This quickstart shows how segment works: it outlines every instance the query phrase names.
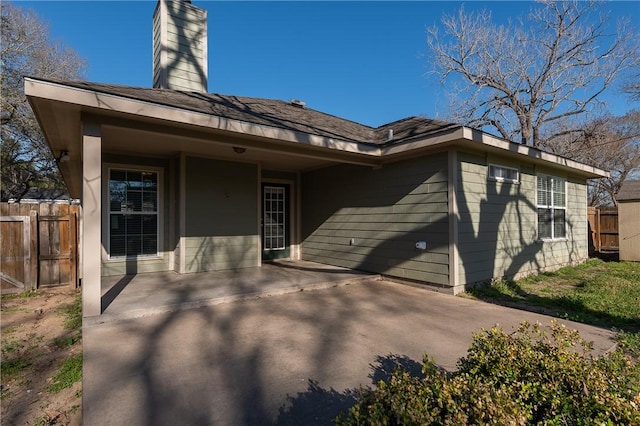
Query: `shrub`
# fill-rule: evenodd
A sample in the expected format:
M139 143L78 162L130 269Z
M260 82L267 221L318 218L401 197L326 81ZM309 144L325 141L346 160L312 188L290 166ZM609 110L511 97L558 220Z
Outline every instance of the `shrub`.
M553 321L548 332L538 324L532 325L526 322L510 335L498 327L476 334L466 356L458 360L458 370L451 374L440 371L426 355L423 364L423 377L418 378L399 368L395 371L390 380L378 382L376 390L360 389L358 401L350 410L337 418L336 423L340 425L408 425L517 424L577 425L588 424L640 424L640 364L620 349L600 357L591 356L591 346L576 333Z

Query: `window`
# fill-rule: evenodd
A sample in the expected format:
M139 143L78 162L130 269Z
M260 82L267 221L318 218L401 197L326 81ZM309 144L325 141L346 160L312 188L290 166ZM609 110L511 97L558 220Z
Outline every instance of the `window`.
M121 258L143 256L156 256L158 252L158 172L152 171L116 169L109 169L109 254L111 258Z
M542 240L547 239L557 239L566 238L566 179L545 175L537 175L537 204L538 226L538 238Z
M500 182L519 183L519 170L514 168L489 164L489 178Z

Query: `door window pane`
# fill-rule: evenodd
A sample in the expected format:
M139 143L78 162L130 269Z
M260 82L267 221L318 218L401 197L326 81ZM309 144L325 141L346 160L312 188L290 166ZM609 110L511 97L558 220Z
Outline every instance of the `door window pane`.
M286 249L285 244L286 223L285 200L285 188L279 187L265 186L263 195L264 199L263 204L263 223L264 231L263 246L264 250L282 250Z
M551 227L551 209L538 209L538 238L545 239L552 238Z

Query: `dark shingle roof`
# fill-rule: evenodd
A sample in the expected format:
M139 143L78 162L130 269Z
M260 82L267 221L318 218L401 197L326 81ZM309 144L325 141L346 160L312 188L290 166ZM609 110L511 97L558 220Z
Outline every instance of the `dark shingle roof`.
M68 192L64 189L53 189L39 188L33 187L28 189L26 193L20 198L23 200L36 200L40 201L63 200L69 200L70 198Z
M166 89L145 88L79 81L66 81L49 79L49 81L71 87L169 106L231 119L343 140L380 145L396 143L457 127L458 125L442 121L416 117L411 117L374 128L305 107L298 106L286 101L260 98L178 91ZM389 141L389 129L393 129L393 139Z
M640 200L640 180L626 180L623 184L616 196L616 200L621 201Z

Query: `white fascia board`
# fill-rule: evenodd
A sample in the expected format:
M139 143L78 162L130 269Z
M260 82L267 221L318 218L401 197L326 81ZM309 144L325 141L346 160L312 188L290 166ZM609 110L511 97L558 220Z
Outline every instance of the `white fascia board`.
M318 147L379 158L422 148L432 147L449 143L459 143L464 141L477 142L487 147L492 147L502 151L526 156L530 159L568 168L590 178L609 177L609 172L559 156L541 151L534 148L495 137L483 132L462 126L440 133L400 144L382 147L361 143L336 139L269 126L251 123L149 102L67 86L62 84L32 79L27 77L25 81L25 94L30 97L54 100L86 107L160 120L243 134Z
M382 150L381 155L383 156L399 154L419 148L431 147L459 140L464 137L463 129L462 125L453 129L414 140L384 147Z
M40 81L25 77L25 93L28 97L49 99L90 108L173 122L184 125L185 124L207 128L308 145L375 157L380 157L380 148L376 146L331 138L236 120L165 105L82 89L51 82Z
M484 145L501 149L509 152L513 152L529 157L527 158L542 160L545 162L573 169L577 171L581 174L589 175L593 178L605 178L610 176L610 172L595 167L553 154L522 144L520 144L501 139L480 131L465 127L463 128L464 139L481 143Z

